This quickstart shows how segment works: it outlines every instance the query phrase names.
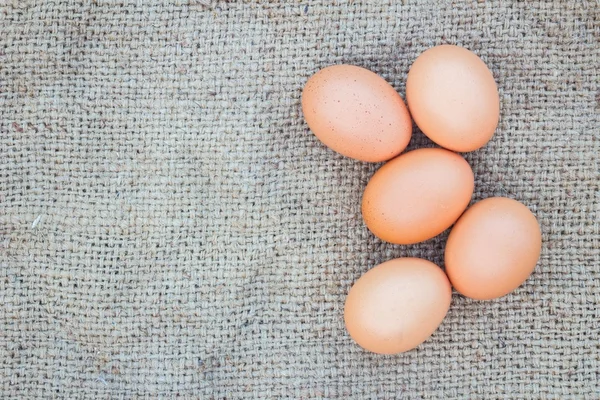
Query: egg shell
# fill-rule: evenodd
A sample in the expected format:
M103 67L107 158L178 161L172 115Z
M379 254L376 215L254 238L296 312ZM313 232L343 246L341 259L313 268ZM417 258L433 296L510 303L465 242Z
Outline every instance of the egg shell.
M434 148L426 148L408 152L388 162L375 173L367 185L362 200L362 214L366 225L373 234L385 241L398 244L411 244L429 239L443 232L455 222L469 204L474 188L474 175L468 163L459 155L444 149Z
M367 272L352 286L346 299L344 315L345 323L350 336L363 348L372 352L383 354L393 354L410 350L425 341L438 328L448 311L451 300L451 286L446 276L438 266L426 260L415 258L398 258L382 263Z
M535 217L527 207L515 200L502 197L494 197L480 201L469 208L457 222L450 233L445 250L445 268L449 278L456 290L467 297L482 300L497 298L506 295L521 285L532 273L540 256L542 240L540 227Z
M340 154L362 161L377 162L388 160L401 153L409 143L412 132L412 122L408 110L399 94L383 78L368 70L357 66L347 65L337 65L327 67L319 71L308 80L302 94L302 108L305 119L310 129L324 144Z
M441 45L427 50L416 59L409 71L406 84L406 97L409 110L415 122L424 134L440 146L459 152L473 151L483 146L491 139L498 124L500 112L500 106L498 90L491 71L479 57L467 49L451 45Z

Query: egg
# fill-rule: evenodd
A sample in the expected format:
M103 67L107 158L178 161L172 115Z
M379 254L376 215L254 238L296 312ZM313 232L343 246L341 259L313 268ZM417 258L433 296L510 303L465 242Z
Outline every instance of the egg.
M536 218L526 206L513 199L501 197L494 197L480 201L468 209L451 230L445 249L445 268L451 283L459 293L474 299L485 300L497 298L506 295L521 285L532 273L540 256L542 240L540 227Z
M349 291L345 304L344 317L347 330L350 335L361 347L372 352L383 354L393 354L410 350L425 341L438 328L448 311L451 300L451 287L446 276L438 266L426 260L415 258L398 258L383 263L373 268L359 278Z
M302 93L302 110L308 126L321 142L333 150L345 156L368 162L381 162L392 158L401 153L409 142L412 132L412 120L403 100L393 87L377 74L361 67L350 65L333 65L320 70L307 81Z
M478 56L464 48L451 45L441 45L423 52L415 61L409 71L406 84L406 97L409 110L415 122L422 132L438 145L457 152L467 152L475 150L483 146L491 139L498 124L500 106L498 90L492 73Z
M468 163L459 155L444 149L434 148L425 148L408 152L388 162L375 173L366 186L362 200L362 214L366 225L371 232L383 240L397 244L411 244L429 239L443 232L455 222L469 204L474 188L474 175Z

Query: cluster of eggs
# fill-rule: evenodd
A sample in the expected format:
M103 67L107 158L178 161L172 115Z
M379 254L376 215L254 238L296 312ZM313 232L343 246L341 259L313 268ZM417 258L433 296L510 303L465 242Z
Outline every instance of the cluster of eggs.
M463 47L443 45L428 49L418 57L410 68L406 83L406 105L394 88L378 75L366 69L350 65L335 65L320 70L308 80L302 94L302 109L308 126L325 145L345 156L368 162L388 161L375 173L366 186L362 200L362 215L368 229L382 240L397 244L411 244L430 239L452 226L445 248L445 271L429 261L417 258L398 258L383 263L366 272L351 288L346 299L344 317L348 333L363 348L377 353L392 354L410 350L426 340L438 327L448 312L452 295L452 285L461 295L480 300L494 299L506 295L522 284L534 269L541 252L541 232L536 218L526 206L510 198L494 197L477 202L467 210L474 190L474 174L466 160L455 152L469 152L484 146L492 137L499 121L499 95L492 73L478 56ZM411 139L413 118L420 130L442 148L423 148L401 154Z

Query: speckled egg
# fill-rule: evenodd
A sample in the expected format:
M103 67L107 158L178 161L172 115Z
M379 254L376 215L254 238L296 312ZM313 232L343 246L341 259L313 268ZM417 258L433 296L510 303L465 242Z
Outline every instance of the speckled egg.
M380 162L393 158L402 152L409 143L412 131L412 123L408 110L400 96L390 84L377 74L361 67L350 65L335 65L320 70L309 79L304 88L302 95L302 108L305 119L310 129L326 146L343 155L359 160L371 162Z

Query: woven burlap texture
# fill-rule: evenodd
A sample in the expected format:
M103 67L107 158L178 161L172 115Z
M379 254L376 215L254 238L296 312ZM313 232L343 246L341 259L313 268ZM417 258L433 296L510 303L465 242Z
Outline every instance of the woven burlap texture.
M100 1L2 1L0 5L0 399L67 398L128 399L147 398L329 398L376 399L505 398L554 399L600 398L600 8L597 2L402 2L316 1L306 2ZM454 294L450 312L438 331L418 349L394 357L369 354L350 341L343 324L343 305L349 286L369 268L394 257L418 255L442 266L445 235L414 246L398 246L381 242L366 230L359 211L362 190L379 165L346 159L321 145L304 123L299 102L302 88L310 74L327 65L345 63L366 67L380 74L404 96L406 75L412 62L425 49L440 43L463 44L487 62L499 85L502 118L494 138L485 148L465 155L476 175L475 200L499 194L522 201L537 215L543 231L543 252L532 278L512 294L496 301L476 302ZM433 146L416 128L409 148Z

